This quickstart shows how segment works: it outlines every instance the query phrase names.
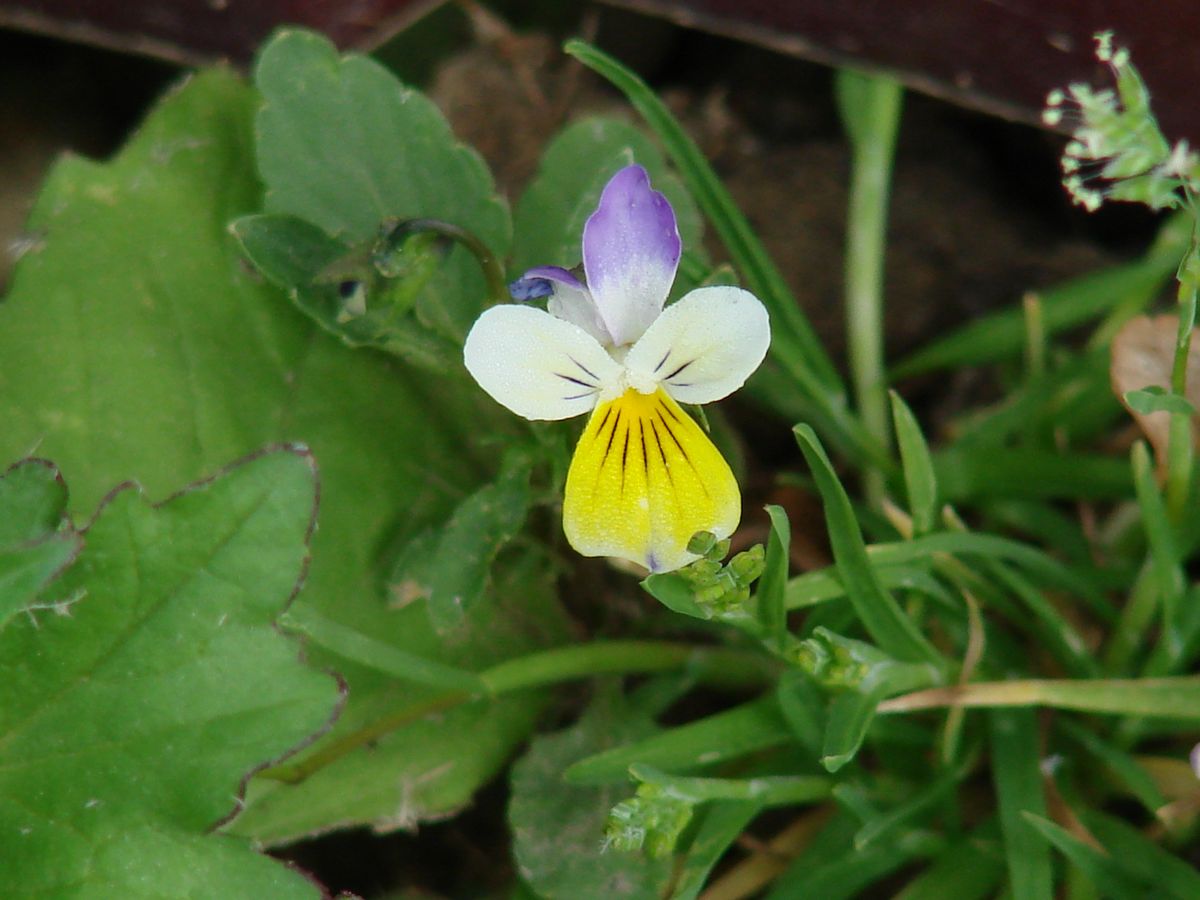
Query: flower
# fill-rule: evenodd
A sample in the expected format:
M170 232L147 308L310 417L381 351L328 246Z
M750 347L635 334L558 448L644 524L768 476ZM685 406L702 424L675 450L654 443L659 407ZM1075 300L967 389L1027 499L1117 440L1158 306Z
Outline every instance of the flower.
M700 427L679 405L715 402L739 388L764 359L770 340L769 320L764 306L749 292L732 286L700 287L664 309L682 251L674 213L666 197L651 188L647 171L632 164L611 177L584 228L582 254L586 284L564 268L548 266L531 269L509 287L518 301L548 297L546 311L528 305L506 304L487 309L472 327L463 349L466 367L482 388L503 406L530 420L556 420L591 413L575 451L566 482L562 524L569 543L582 555L618 557L641 564L652 572L672 571L698 558L686 548L694 533L707 530L722 539L732 533L740 519L740 493L728 465Z

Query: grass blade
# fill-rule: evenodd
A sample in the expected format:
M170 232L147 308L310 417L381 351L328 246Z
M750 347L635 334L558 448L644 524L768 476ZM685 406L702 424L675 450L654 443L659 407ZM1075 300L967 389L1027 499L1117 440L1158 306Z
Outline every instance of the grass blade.
M917 420L907 405L897 392L891 390L890 394L893 422L901 457L902 467L910 514L912 518L914 536L920 536L931 532L936 528L938 503L938 486L935 470L928 446Z
M1053 876L1049 843L1024 816L1028 814L1046 818L1046 802L1042 787L1036 713L1032 710L993 711L989 717L993 775L998 803L1012 896L1024 900L1053 900Z
M815 479L824 504L827 525L836 566L848 597L865 629L883 650L897 659L910 662L930 662L944 669L945 661L883 587L868 557L860 529L848 496L833 470L817 436L808 425L799 425L793 431Z
M579 761L568 768L564 776L568 782L583 784L617 783L627 781L629 765L641 763L672 771L684 770L710 765L791 741L791 733L772 694L730 710L655 735L649 738L600 753Z

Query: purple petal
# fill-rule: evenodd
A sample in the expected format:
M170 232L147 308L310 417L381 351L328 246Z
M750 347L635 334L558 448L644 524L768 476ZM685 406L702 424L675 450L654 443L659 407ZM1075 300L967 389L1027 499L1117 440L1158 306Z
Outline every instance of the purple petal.
M549 296L555 292L555 282L577 290L583 290L584 286L569 270L556 266L542 266L529 269L519 278L509 284L510 295L517 301L529 301Z
M603 345L611 346L613 341L598 313L592 297L586 286L567 269L556 266L543 266L530 269L509 285L510 294L520 302L548 297L547 311L558 318L572 323L582 328Z
M673 210L664 195L651 189L646 169L633 164L618 171L604 188L598 207L585 224L583 238L583 255L588 287L615 345L630 344L638 338L661 311L677 269L681 251L681 243Z

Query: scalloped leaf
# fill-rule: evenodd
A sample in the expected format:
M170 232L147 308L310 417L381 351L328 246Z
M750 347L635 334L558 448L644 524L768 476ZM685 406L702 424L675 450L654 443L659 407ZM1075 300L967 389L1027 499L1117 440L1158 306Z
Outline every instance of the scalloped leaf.
M230 896L317 897L320 892L307 879L251 851L246 842L207 833L234 810L234 800L250 771L287 752L328 724L341 692L335 680L300 663L298 644L282 636L273 622L299 586L315 511L315 474L310 456L296 451L263 454L154 508L136 488L119 489L105 503L85 533L86 545L74 565L46 590L50 598L76 597L65 615L46 610L15 618L0 635L0 855L0 879L10 896Z
M469 622L445 642L434 633L422 604L389 605L384 589L394 550L423 529L446 520L457 503L492 475L497 457L474 437L481 426L500 437L477 389L423 376L376 352L348 348L295 309L281 293L249 271L226 224L261 207L261 188L254 170L252 121L260 99L232 73L216 69L196 76L164 100L116 157L102 165L70 156L56 164L32 213L29 229L45 239L18 263L10 295L0 309L0 458L16 458L32 446L57 462L72 489L70 511L85 519L112 485L134 478L156 497L271 443L300 442L311 448L322 473L320 527L313 537L311 565L297 605L409 654L476 669L561 639L564 631L544 558L495 581ZM397 730L298 787L264 784L250 793L250 804L271 793L270 809L250 810L236 825L250 836L276 842L347 824L409 824L459 808L493 775L532 728L547 695L534 690ZM407 683L345 659L313 638L308 655L314 665L340 671L350 684L350 698L338 726L310 751L431 695L434 689Z
M255 70L255 81L265 100L257 119L257 159L266 188L266 212L292 214L324 230L330 236L353 246L374 238L385 218L437 218L472 231L501 259L506 255L511 237L511 224L506 204L495 192L491 175L479 155L454 137L444 117L429 99L398 81L385 67L357 53L340 56L332 43L318 33L284 28L262 49ZM462 248L455 248L417 300L418 316L447 336L462 338L481 310L486 288L476 262Z
M23 611L34 612L36 595L47 582L73 559L80 546L80 540L65 519L67 492L56 467L43 460L25 460L12 467L0 477L0 629L15 615Z

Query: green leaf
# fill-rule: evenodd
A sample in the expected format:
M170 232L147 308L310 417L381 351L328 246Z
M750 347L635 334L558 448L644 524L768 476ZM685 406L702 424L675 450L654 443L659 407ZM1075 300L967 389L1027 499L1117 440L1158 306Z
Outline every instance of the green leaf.
M1083 276L1039 294L1047 337L1091 320L1120 305L1128 305L1139 308L1150 302L1175 273L1192 228L1191 215L1183 213L1168 220L1155 243L1142 259ZM937 369L982 364L1020 355L1025 345L1024 308L1018 305L972 321L962 328L922 348L893 367L891 374L893 380Z
M16 613L36 609L35 598L41 588L72 560L81 546L80 539L64 520L67 492L56 468L43 460L26 460L13 466L0 477L0 630ZM70 597L60 609L68 612Z
M1123 821L1099 812L1089 810L1081 813L1084 824L1104 847L1120 868L1153 887L1152 896L1166 896L1186 900L1200 895L1200 874L1190 862L1166 850Z
M57 531L64 517L67 501L67 490L56 467L45 460L29 459L15 464L0 476L0 543L0 550L7 550L45 540Z
M44 613L13 620L0 639L0 821L0 880L24 894L139 897L184 896L198 891L225 896L317 897L317 889L299 875L251 852L243 841L209 834L214 824L233 813L241 783L251 770L286 752L329 722L340 692L334 679L300 664L297 647L273 627L274 619L298 587L315 509L313 460L301 452L278 452L249 461L154 508L134 489L119 490L106 502L86 532L86 544L75 564L49 589L59 596L80 595L67 617Z
M954 503L973 502L986 499L1008 499L1019 498L1081 500L1125 499L1132 494L1132 482L1127 465L1120 459L1095 453L1065 453L1037 448L999 448L955 445L934 454L934 466L943 501Z
M158 498L272 442L301 442L311 448L321 472L321 510L300 607L415 656L473 670L560 640L565 631L544 560L514 566L488 593L474 622L451 644L437 639L422 603L389 605L384 588L392 557L408 537L441 520L493 470L495 454L474 438L487 398L453 380L422 377L382 354L348 349L294 309L276 288L249 274L225 223L260 208L261 190L253 164L251 120L260 100L231 73L221 70L199 74L161 104L117 156L102 165L67 156L55 166L28 223L47 240L19 261L0 319L0 458L14 458L35 444L58 464L72 488L70 511L85 520L111 485L133 478ZM254 784L247 799L251 807L271 793L273 811L248 809L235 828L274 841L347 823L415 821L462 806L530 732L546 696L533 690L385 735L374 747L300 787ZM350 684L349 700L335 729L307 752L318 753L349 731L366 727L435 692L343 658L314 640L308 651L313 664L339 671Z
M913 527L913 535L918 536L930 533L936 528L938 513L938 486L935 470L928 446L917 420L900 395L892 390L890 394L894 427L901 457L904 480Z
M762 809L762 804L751 801L727 801L713 803L704 811L699 825L678 866L670 900L694 900L702 890L709 874L731 845L741 834Z
M363 312L348 313L346 299L341 295L339 282L322 280L322 273L351 251L348 246L328 236L316 226L294 216L281 214L242 216L231 224L230 230L251 262L272 283L284 290L299 309L327 331L353 347L376 347L432 372L454 373L462 353L454 342L421 325L404 310L388 302L377 308L364 306ZM365 293L368 281L359 286Z
M961 840L956 840L937 856L930 866L906 885L896 896L896 900L944 900L949 897L958 900L981 900L988 897L995 897L1005 873L1004 859L995 844L994 829L985 827Z
M1169 519L1163 497L1155 479L1154 468L1146 443L1138 441L1131 452L1131 461L1138 503L1149 549L1149 560L1157 585L1158 600L1162 610L1163 638L1170 651L1169 657L1177 657L1181 649L1181 636L1177 620L1180 607L1187 589L1187 582L1182 566L1175 530Z
M794 897L817 898L824 900L847 900L861 896L863 889L908 862L915 849L901 844L878 843L859 851L852 844L858 825L847 813L841 813L830 821L776 881L773 890L765 896L770 900L783 900Z
M785 597L789 564L790 524L786 512L780 506L768 505L765 509L769 516L770 530L766 553L765 568L759 580L755 596L760 620L767 640L773 641L781 648L787 632Z
M516 536L524 522L531 501L529 483L532 463L527 453L516 451L506 455L497 479L477 491L461 503L441 530L432 556L424 570L428 578L428 612L436 630L443 634L462 628L466 616L483 597L492 564L501 548Z
M611 691L600 695L576 725L563 731L535 738L524 756L512 767L508 820L513 837L513 852L519 875L542 897L567 900L614 897L653 898L661 895L671 877L672 863L670 857L655 859L641 853L606 851L603 840L605 823L612 806L629 794L628 784L584 785L563 781L563 773L570 764L613 745L646 737L656 729L652 721L628 708L620 696Z
M1008 707L1041 706L1102 714L1200 720L1200 676L1182 676L1169 678L1064 680L1038 679L991 682L975 682L953 689L936 689L913 695L903 703L905 709L930 708L951 703L965 707ZM889 712L897 708L890 705L900 701L889 701Z
M490 173L476 152L456 141L443 116L427 98L402 84L379 63L354 53L341 57L327 38L311 32L283 29L262 49L255 68L255 82L265 100L257 119L257 160L267 190L266 212L294 215L350 246L373 238L384 219L436 218L470 230L501 259L507 252L512 232L507 207L495 193ZM449 337L463 337L480 310L487 289L475 259L457 247L418 300L418 315Z
M808 425L798 425L794 433L814 477L823 500L828 531L837 568L848 597L864 627L884 651L902 661L942 663L940 655L882 586L868 558L861 531L848 496L837 477L816 435Z
M403 651L389 644L347 627L321 615L310 607L301 606L285 613L281 618L281 624L290 629L299 631L329 650L344 658L377 670L394 678L445 689L481 693L485 692L485 685L476 673Z
M788 724L796 741L814 756L818 755L823 743L826 726L826 695L817 685L812 676L800 669L789 669L778 679L776 695L782 715Z
M533 266L556 265L571 268L580 264L584 223L597 206L602 189L615 170L635 162L648 170L654 188L665 194L673 207L683 245L686 251L702 253L703 223L694 200L674 174L667 167L660 150L641 130L620 120L596 117L573 122L561 131L545 149L537 173L515 206L512 270L516 275Z
M1150 414L1156 412L1178 413L1188 415L1195 415L1196 411L1191 402L1184 396L1167 392L1162 386L1150 386L1139 390L1129 391L1124 394L1124 402L1135 412L1141 414Z
M1036 712L1032 710L999 710L989 713L993 777L1000 810L1000 818L1012 896L1034 900L1053 898L1053 877L1049 847L1045 840L1030 824L1030 816L1046 817L1046 801L1042 786Z
M1083 749L1095 757L1114 778L1116 782L1138 800L1151 816L1168 803L1153 778L1134 756L1110 742L1084 725L1065 717L1056 720L1056 728L1063 732Z
M1010 561L1042 582L1084 596L1098 609L1107 609L1106 618L1113 617L1111 605L1094 585L1073 568L1065 566L1042 551L1025 543L990 534L942 532L908 541L874 544L867 548L867 555L872 565L885 573L889 567L908 565L918 561L931 559L940 554L951 554L968 558L979 557ZM831 569L809 574L793 579L792 585L806 586L811 583L823 596L831 589L823 576L834 574ZM789 586L789 598L794 591Z
M773 696L767 696L727 711L659 733L651 737L590 756L571 765L564 776L568 782L580 784L603 784L627 780L629 765L640 763L676 771L712 765L785 743L790 739L790 733Z
M813 675L830 689L845 691L835 697L828 710L820 761L827 771L834 772L853 759L862 744L880 701L890 696L926 686L936 681L938 672L929 665L899 662L869 644L841 636L819 626L802 646L811 651L816 663L813 667Z

